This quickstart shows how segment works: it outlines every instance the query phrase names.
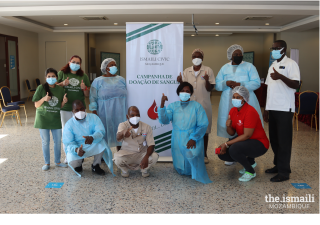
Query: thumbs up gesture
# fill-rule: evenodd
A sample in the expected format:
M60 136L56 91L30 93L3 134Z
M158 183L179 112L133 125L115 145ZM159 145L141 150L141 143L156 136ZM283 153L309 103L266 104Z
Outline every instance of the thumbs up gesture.
M46 95L46 96L43 97L44 101L48 101L47 102L51 100L51 96L50 98L48 91Z
M78 150L77 152L78 156L82 157L85 153L85 152L83 149L82 151L83 145L81 145Z
M125 134L125 137L128 138L131 134L132 125L127 131Z
M227 127L231 127L232 125L232 120L230 118L230 114L228 117L228 121L227 119L226 124Z
M277 72L273 66L273 70L274 72L270 74L271 78L274 80L282 79L281 78L282 75L279 73L278 74L278 70Z
M66 80L64 80L63 84L65 85L63 86L68 86L69 84L69 78L68 76Z
M86 85L84 84L83 79L80 85L80 86L82 90L86 89Z
M164 95L164 92L161 100L161 108L163 108L166 100L167 102L168 100L167 96Z
M63 98L63 102L66 103L68 102L68 98L66 97L67 95L67 93L66 93Z
M207 73L207 71L205 71L205 75L202 77L207 81L209 81L209 77Z
M181 83L182 81L183 83L181 72L180 73L180 74L177 78L177 82Z

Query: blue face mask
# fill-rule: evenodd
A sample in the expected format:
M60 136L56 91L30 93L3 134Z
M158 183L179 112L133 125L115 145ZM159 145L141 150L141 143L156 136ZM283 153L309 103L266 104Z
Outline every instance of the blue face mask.
M110 70L109 73L113 75L116 73L117 73L117 67L115 66L109 67Z
M46 78L46 82L50 85L54 85L57 81L57 79L56 78L50 77L51 78Z
M232 103L234 107L238 108L242 106L243 104L242 105L242 100L238 99L232 99Z
M283 48L279 50L273 50L272 53L272 57L275 59L280 59L284 53L283 54L279 53L283 50Z
M190 93L182 92L181 93L180 91L179 96L182 102L183 101L184 102L190 99Z
M80 65L75 63L70 63L70 69L73 71L78 71L80 69Z

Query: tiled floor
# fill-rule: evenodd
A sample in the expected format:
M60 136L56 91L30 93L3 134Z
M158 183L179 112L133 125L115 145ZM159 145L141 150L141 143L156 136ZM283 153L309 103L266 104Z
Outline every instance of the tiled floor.
M299 131L294 131L292 158L292 172L290 180L282 183L272 183L268 180L273 176L264 173L265 169L272 167L273 154L271 149L264 155L256 160L258 165L256 169L257 177L250 182L242 183L238 181L241 165L225 166L214 153L214 149L225 140L216 136L216 121L220 96L218 92L212 96L213 118L213 124L209 142L209 158L210 162L207 166L208 174L213 183L204 185L185 176L180 176L173 168L172 163L158 163L152 168L150 177L142 179L140 171L134 172L126 179L121 177L118 169L114 166L116 178L109 173L103 177L92 174L91 169L92 158L84 160L84 177L80 178L69 168L55 168L53 161L53 147L51 153L51 161L53 165L49 171L45 172L40 169L44 163L41 147L41 142L39 131L33 127L35 108L31 102L27 102L28 121L21 109L22 126L18 125L10 117L6 118L3 126L0 130L0 213L319 213L319 133L302 123L299 123ZM269 204L264 198L268 194L282 198L283 196L296 197L303 197L307 194L314 195L315 202L298 205L291 205L299 208L289 209L277 204ZM49 182L64 182L62 189L44 189ZM307 183L313 189L295 189L290 183ZM104 163L102 169L108 170ZM264 124L267 132L268 125ZM7 159L4 163L2 159Z

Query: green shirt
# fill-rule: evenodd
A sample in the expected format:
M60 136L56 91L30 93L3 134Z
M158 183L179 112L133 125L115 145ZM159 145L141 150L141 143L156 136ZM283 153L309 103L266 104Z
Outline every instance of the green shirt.
M62 128L60 115L61 105L65 92L63 87L57 85L53 88L50 87L50 90L53 96L52 96L51 100L47 102L45 100L41 106L36 109L36 113L34 126L35 128L44 129L60 129ZM39 85L32 99L33 102L36 102L42 99L47 94L43 85Z
M63 71L59 71L58 74L58 83L60 83L65 80L69 77L69 85L64 87L67 94L68 101L61 110L68 111L72 111L72 104L74 100L80 100L83 102L84 106L86 106L84 93L80 87L82 80L87 87L91 86L88 76L85 73L83 76L79 76L75 74L70 73L66 74L65 75Z

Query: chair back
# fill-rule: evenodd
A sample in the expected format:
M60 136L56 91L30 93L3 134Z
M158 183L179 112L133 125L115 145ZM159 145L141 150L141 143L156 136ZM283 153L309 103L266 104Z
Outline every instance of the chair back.
M37 77L35 80L37 87L40 85L40 81Z
M6 104L12 102L10 89L8 87L4 86L0 89L2 99L4 103L4 106L6 106Z
M299 94L299 108L298 113L301 114L315 114L316 112L318 100L318 95L316 92L310 91L306 91Z
M31 88L29 80L27 80L29 79L25 80L27 87L28 90L31 90Z

